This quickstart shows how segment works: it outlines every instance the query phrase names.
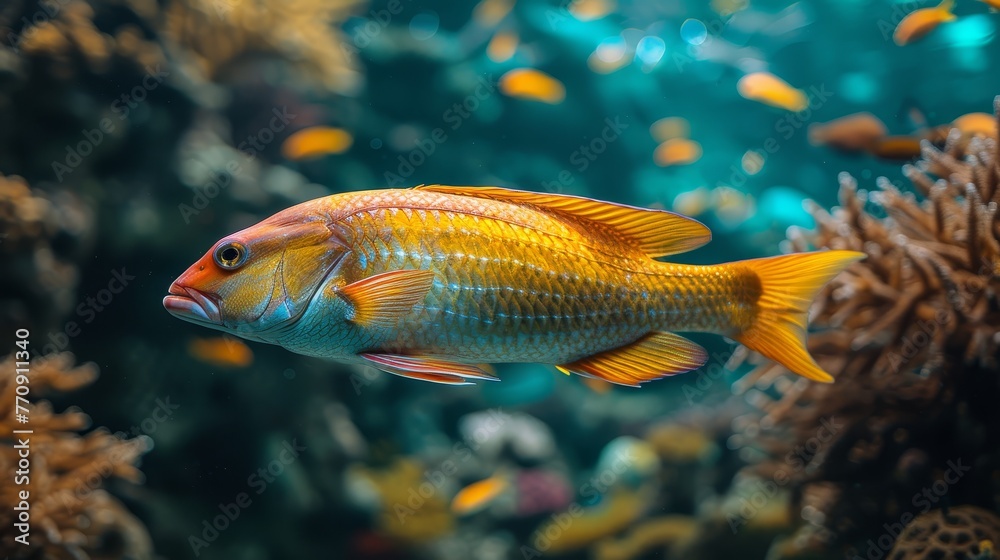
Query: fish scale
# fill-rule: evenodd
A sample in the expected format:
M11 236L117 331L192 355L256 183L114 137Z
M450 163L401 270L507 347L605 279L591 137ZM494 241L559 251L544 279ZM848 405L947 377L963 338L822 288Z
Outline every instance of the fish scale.
M625 345L651 329L678 330L711 330L732 320L733 307L715 295L719 290L734 293L739 274L727 271L730 283L718 283L717 267L678 266L655 262L640 254L622 255L607 261L606 254L568 243L560 225L516 217L535 226L534 230L505 221L457 212L389 208L356 214L357 219L347 221L361 240L359 250L366 255L364 266L344 276L362 278L401 268L427 268L424 257L430 253L437 280L424 302L403 320L394 338L372 342L390 351L421 350L434 354L460 355L469 362L548 361L572 361L606 347ZM476 209L511 219L511 214L477 205ZM663 279L664 274L675 281L668 285ZM555 231L550 233L536 228L547 227Z

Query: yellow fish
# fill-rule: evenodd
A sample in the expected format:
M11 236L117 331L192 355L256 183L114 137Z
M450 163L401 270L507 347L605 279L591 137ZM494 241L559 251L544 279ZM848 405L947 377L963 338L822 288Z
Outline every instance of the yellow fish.
M460 490L453 499L451 503L451 510L458 515L464 515L476 512L485 508L503 492L508 486L506 480L500 476L495 476L473 483Z
M226 336L203 339L195 339L189 342L187 350L190 355L198 360L212 365L235 368L247 367L253 363L253 352L247 345L238 339Z
M315 158L326 155L344 153L353 143L353 136L345 130L339 128L324 126L316 126L297 131L289 136L283 143L281 147L282 155L290 161L295 161Z
M903 18L897 26L893 34L893 39L896 45L903 46L919 40L943 23L955 20L956 16L951 12L954 7L954 0L943 0L940 4L934 7L915 10Z
M655 259L695 249L710 241L711 231L696 220L666 211L639 208L580 197L488 187L433 186L343 193L302 203L217 242L170 286L163 306L179 318L251 340L276 344L295 352L373 366L396 375L449 384L465 384L477 379L496 380L486 363L536 362L556 365L557 369L631 386L701 367L708 359L705 349L674 332L707 332L730 336L800 375L819 381L832 381L805 350L807 311L818 289L863 254L847 251L810 252L706 266L667 263Z
M517 68L509 71L501 76L498 84L501 92L508 96L537 101L550 104L558 104L565 99L566 91L564 86L560 81L541 71L529 68Z
M808 98L802 90L793 87L780 78L767 72L755 72L744 76L738 81L737 88L741 96L747 99L757 101L775 107L796 112L802 111L808 107Z

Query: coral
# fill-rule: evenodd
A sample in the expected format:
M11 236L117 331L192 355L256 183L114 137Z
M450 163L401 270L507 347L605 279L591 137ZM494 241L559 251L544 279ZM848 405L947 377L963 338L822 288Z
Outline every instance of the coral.
M1000 543L1000 517L996 513L969 506L961 506L944 511L934 510L919 516L910 523L899 537L887 558L891 560L920 560L938 558L997 558L993 549L994 543Z
M993 505L998 497L990 478L1000 471L997 436L1000 425L995 409L1000 393L997 358L1000 347L1000 225L995 217L1000 196L1000 157L997 138L976 137L966 142L956 129L941 150L925 142L921 161L902 168L919 197L880 177L877 190L866 194L848 174L841 174L840 207L832 213L813 208L818 230L792 235L791 244L797 251L818 247L864 251L869 256L832 281L819 296L811 318L819 332L809 335L808 348L819 364L837 379L830 385L790 379L781 367L770 363L755 368L736 389L765 413L760 421L762 449L769 458L755 468L765 476L789 476L797 504L813 538L826 543L858 544L877 533L884 522L908 513L913 496L956 468L962 475L947 492L953 504ZM977 465L968 475L961 463ZM994 104L1000 114L1000 97Z
M405 545L419 545L453 532L454 519L440 490L431 484L424 476L425 469L418 462L408 459L400 459L386 469L369 469L357 466L349 474L350 478L367 480L377 491L380 505L376 521L379 532Z
M336 31L336 23L344 19L360 3L356 0L323 1L319 0L173 0L165 9L164 33L186 51L192 53L204 74L215 81L224 81L226 75L246 56L271 54L298 63L326 87L335 91L348 92L355 88L360 79L347 52L353 49L347 40Z
M567 512L554 515L551 520L540 526L534 533L531 543L535 550L545 553L557 554L581 549L599 540L616 534L633 524L642 514L644 507L644 497L637 493L625 491L613 491L606 496L600 504L590 508L582 508L579 504L573 503ZM573 519L568 525L565 519Z
M679 515L671 515L647 520L636 526L626 535L617 539L611 538L598 542L593 549L593 557L597 560L627 560L643 557L653 551L666 549L683 548L695 536L698 526L697 522L691 518Z
M93 217L75 195L64 191L51 195L31 189L21 177L0 175L0 254L5 262L5 273L0 281L0 326L8 330L15 327L51 327L54 321L69 311L73 301L77 280L77 270L73 263L77 255L88 246L93 227Z
M139 559L152 557L151 543L144 527L123 505L100 487L106 479L117 478L137 482L142 478L134 462L149 448L147 438L121 440L101 428L81 436L77 433L87 427L89 418L76 408L57 414L47 401L33 401L28 413L29 421L25 424L15 422L15 398L18 385L14 357L0 362L0 433L12 435L12 430L29 428L34 431L28 437L30 467L27 484L17 484L14 472L18 470L19 452L13 439L4 439L0 451L0 525L6 528L0 544L0 553L14 558L95 559L128 558ZM63 353L44 360L34 359L28 369L30 395L70 391L90 383L97 377L97 368L91 364L73 367L71 355ZM20 504L22 491L28 491L30 534L28 547L14 542L15 505Z
M650 428L645 435L645 439L666 462L673 463L692 463L701 461L716 454L718 448L705 430L694 427L671 423L663 423Z

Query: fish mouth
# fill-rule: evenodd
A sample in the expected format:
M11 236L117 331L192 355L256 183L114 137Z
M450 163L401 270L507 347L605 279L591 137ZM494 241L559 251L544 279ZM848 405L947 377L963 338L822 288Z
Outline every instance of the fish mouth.
M221 315L218 305L209 297L193 288L181 286L175 283L168 288L168 295L163 300L163 306L171 314L180 319L201 324L222 325Z

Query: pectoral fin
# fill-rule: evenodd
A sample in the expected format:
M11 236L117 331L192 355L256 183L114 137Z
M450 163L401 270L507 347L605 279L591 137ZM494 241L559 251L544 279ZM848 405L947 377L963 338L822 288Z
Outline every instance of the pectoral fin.
M583 358L572 363L556 366L561 372L599 378L612 383L628 386L634 386L663 377L696 369L704 364L708 357L706 351L695 343L678 335L667 332L652 332L632 344Z
M435 357L427 356L401 355L373 353L364 353L359 355L377 368L388 373L405 377L438 383L461 385L471 384L472 380L479 380L500 381L495 376L491 367L487 365L475 365L452 362Z
M352 312L348 317L349 320L365 328L393 328L402 316L411 311L414 306L425 298L433 283L434 273L428 270L397 270L378 274L339 288L337 292L351 306Z

